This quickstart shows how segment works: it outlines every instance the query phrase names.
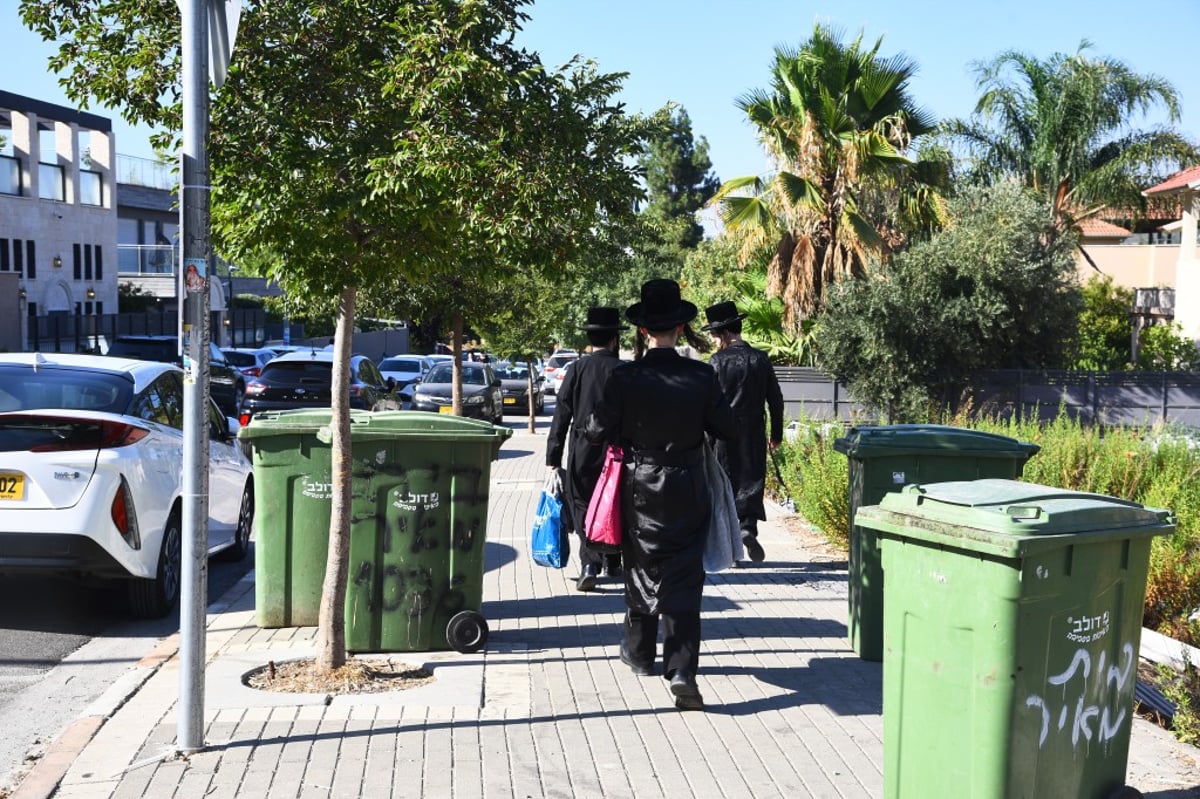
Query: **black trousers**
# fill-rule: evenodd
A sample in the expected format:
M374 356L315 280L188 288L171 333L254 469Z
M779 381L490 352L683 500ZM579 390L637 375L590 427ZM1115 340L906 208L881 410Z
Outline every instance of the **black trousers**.
M625 623L625 639L626 647L634 661L640 664L651 665L656 662L658 628L660 614L663 621L663 674L666 679L672 679L677 671L685 671L694 677L698 669L698 659L701 635L700 611L679 613L647 614L627 608Z

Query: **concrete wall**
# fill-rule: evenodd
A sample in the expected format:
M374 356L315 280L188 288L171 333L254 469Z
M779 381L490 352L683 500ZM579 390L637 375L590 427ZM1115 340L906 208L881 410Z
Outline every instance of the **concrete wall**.
M1156 287L1176 288L1176 273L1180 249L1179 245L1119 245L1085 244L1084 248L1102 273L1112 277L1115 285L1133 289ZM1097 276L1097 272L1081 255L1077 255L1076 268L1081 282L1085 282Z

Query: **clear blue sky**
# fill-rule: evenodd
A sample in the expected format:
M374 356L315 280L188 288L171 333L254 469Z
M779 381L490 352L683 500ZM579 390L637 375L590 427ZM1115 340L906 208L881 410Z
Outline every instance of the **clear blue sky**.
M752 131L733 102L742 92L767 87L774 46L801 44L817 21L841 28L850 36L862 29L870 40L883 36L883 55L902 52L918 62L920 70L910 89L915 99L939 117L968 116L977 97L971 63L1014 48L1042 58L1054 52L1073 52L1084 37L1093 43L1092 54L1119 58L1139 72L1157 74L1175 84L1183 102L1182 132L1194 140L1200 139L1200 65L1195 56L1200 42L1200 0L1006 0L1002 3L955 0L921 0L915 3L874 0L751 0L739 3L710 0L539 0L525 9L532 17L518 42L541 53L546 65L557 66L576 54L596 60L603 72L629 72L622 97L630 111L651 111L672 100L688 110L696 134L707 138L717 175L723 179L764 171L766 163ZM5 66L0 69L0 89L68 105L45 61L54 48L20 25L16 0L0 0L0 30L4 30ZM145 129L129 129L114 112L91 108L114 119L118 153L151 157Z

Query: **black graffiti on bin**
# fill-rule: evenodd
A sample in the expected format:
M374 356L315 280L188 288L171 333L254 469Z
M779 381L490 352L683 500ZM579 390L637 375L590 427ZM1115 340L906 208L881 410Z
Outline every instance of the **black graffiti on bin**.
M362 560L355 569L352 584L366 595L368 610L394 613L401 610L407 602L409 617L419 617L429 612L434 603L433 578L430 569L419 567L404 567L394 564L386 564L380 569L376 563L370 560ZM377 573L379 577L379 591L373 590Z
M422 567L405 568L395 564L388 564L379 569L377 564L369 560L363 560L357 565L352 582L355 588L361 590L366 596L368 610L372 612L393 613L400 612L408 602L407 616L417 618L430 612L435 603L432 570ZM436 601L437 609L441 614L451 616L466 607L466 597L462 587L468 582L464 574L450 575L449 586ZM377 573L380 582L378 591L373 590Z

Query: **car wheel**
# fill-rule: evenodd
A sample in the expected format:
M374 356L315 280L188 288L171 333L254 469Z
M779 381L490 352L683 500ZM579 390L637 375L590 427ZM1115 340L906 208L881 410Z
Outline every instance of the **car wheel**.
M220 552L216 557L225 562L235 562L243 560L249 551L249 542L252 530L255 507L253 483L248 482L244 490L239 509L238 519L233 544L228 548Z
M150 579L134 578L130 580L128 594L131 611L138 618L160 618L168 614L178 602L181 589L182 551L182 535L180 513L176 510L171 512L164 530L158 560L156 576Z

